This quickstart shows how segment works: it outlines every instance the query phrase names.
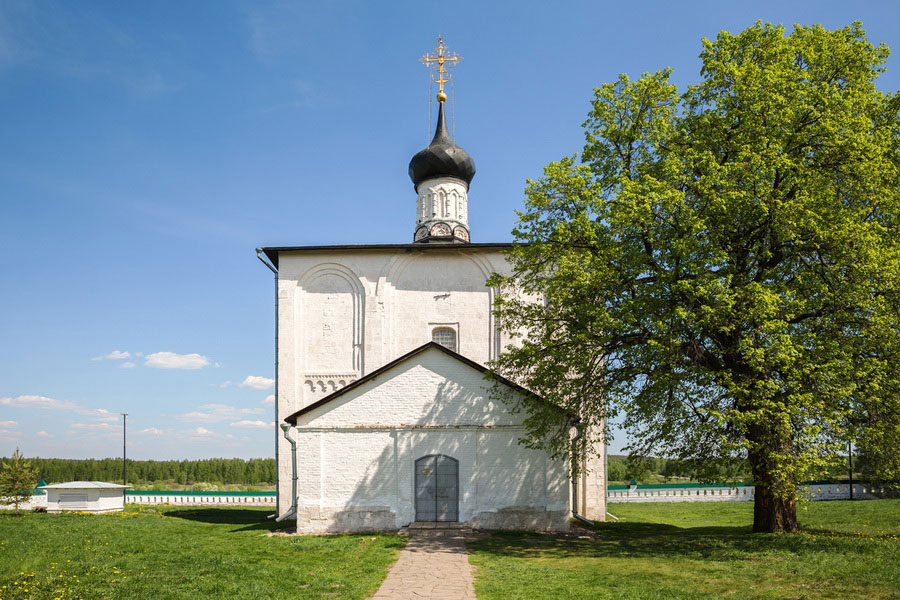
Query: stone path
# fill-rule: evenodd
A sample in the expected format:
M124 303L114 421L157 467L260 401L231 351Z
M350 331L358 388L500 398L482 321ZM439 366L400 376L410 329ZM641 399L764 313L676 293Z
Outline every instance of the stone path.
M409 541L372 600L394 599L399 600L472 600L476 598L473 586L473 568L468 562L468 555L465 547L466 533L461 531L411 530Z

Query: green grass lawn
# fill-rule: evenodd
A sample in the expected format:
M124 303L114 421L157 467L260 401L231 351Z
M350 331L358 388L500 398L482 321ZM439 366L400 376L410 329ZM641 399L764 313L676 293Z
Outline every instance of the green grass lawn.
M480 600L600 599L791 598L900 598L900 500L806 503L799 514L805 532L797 535L750 534L751 502L612 504L611 511L623 520L596 526L598 538L556 537L525 533L482 536L469 545L471 563L477 565L476 588ZM264 518L271 509L233 508L138 507L131 504L125 513L105 515L0 514L0 599L195 598L366 598L376 590L405 541L394 534L270 537L263 535L279 526Z
M0 600L16 598L53 599L164 599L315 598L362 599L376 591L405 541L400 536L383 534L281 537L263 535L268 531L285 526L266 519L272 508L166 508L129 505L124 513L100 515L30 513L20 517L0 513Z
M752 502L610 504L610 511L622 520L596 525L598 539L558 538L528 534L500 534L482 537L469 545L470 561L478 567L475 585L479 600L594 599L810 598L859 599L900 598L900 500L810 502L801 506L798 517L804 529L802 534L751 534Z

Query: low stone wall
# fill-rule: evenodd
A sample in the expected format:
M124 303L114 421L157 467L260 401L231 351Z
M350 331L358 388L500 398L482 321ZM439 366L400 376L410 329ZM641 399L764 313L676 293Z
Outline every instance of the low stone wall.
M202 505L227 505L250 506L274 506L276 499L275 493L257 492L176 492L144 491L128 491L125 499L126 503L145 504Z
M632 486L626 489L616 489L612 487L607 491L607 498L609 503L624 502L699 502L722 501L753 501L755 496L755 486L749 485L725 486L711 486L707 485L687 486L681 484L665 485L654 486ZM850 500L850 484L817 484L802 485L799 492L812 500ZM875 487L865 484L853 484L853 499L876 499L884 496L887 491L885 488Z
M186 492L164 491L128 491L125 498L126 503L149 505L167 504L176 505L209 505L248 506L274 506L276 499L275 492ZM32 510L36 508L48 508L47 494L40 495L34 494L27 502L20 505L20 510ZM0 509L7 510L15 509L13 505L0 505Z
M19 505L19 511L29 511L38 508L42 508L46 509L48 505L48 498L46 494L33 494L26 502ZM0 510L15 510L15 505L11 504L0 504Z

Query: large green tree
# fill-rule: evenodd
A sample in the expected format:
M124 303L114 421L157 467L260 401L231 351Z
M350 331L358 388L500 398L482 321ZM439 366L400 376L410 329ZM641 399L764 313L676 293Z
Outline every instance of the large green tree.
M900 419L900 133L898 98L875 88L889 51L869 43L859 23L834 31L798 25L788 34L783 27L759 23L738 34L722 32L714 41L703 40L699 82L679 93L667 69L632 80L625 76L597 88L585 126L587 142L581 157L571 156L546 166L542 179L528 182L525 205L513 233L519 244L510 252L511 276L494 276L490 283L501 289L495 311L503 328L521 339L502 353L494 369L580 417L588 435L574 438L559 413L538 402L528 406L529 442L560 454L587 452L611 419L621 419L633 440L630 450L640 455L664 454L721 472L722 460L748 460L756 486L754 531L795 531L797 483L824 471L845 450L848 440L879 451L881 474L897 478Z

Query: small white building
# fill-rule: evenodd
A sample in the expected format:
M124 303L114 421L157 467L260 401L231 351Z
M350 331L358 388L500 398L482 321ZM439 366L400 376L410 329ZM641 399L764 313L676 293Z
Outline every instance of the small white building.
M94 481L75 481L65 483L41 486L38 488L47 491L47 512L77 511L81 512L100 513L122 511L124 507L124 490L131 486Z

